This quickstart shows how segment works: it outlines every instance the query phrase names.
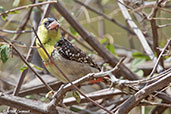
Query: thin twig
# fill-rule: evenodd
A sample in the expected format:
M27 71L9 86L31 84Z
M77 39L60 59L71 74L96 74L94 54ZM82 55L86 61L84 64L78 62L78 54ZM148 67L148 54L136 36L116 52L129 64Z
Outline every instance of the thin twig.
M21 30L16 31L3 29L0 29L0 32L3 32L11 34L21 34L26 33L30 33L33 32L29 30L25 30L19 31Z
M155 18L157 14L158 8L163 1L164 0L157 0L155 5L152 11L148 17L148 20L150 20L151 27L153 38L153 46L155 53L156 51L157 57L159 57L160 51L158 49L159 45L158 44L158 36L159 38L158 34L158 30L157 32L158 26L157 28L156 20L155 19L151 19L151 18ZM164 65L163 58L161 55L160 61L159 61L162 67L164 68ZM159 72L163 69L160 70L159 68L158 71Z
M57 69L64 77L72 86L73 87L83 96L91 102L102 109L110 114L113 114L111 112L106 109L102 106L97 103L90 98L85 95L85 94L80 91L78 87L73 84L72 82L65 74L57 65L53 60L50 55L49 55L47 51L41 42L41 41L38 36L36 32L32 26L32 29L35 34L35 35L39 42L41 47L45 52L49 59L54 65ZM50 109L54 107L54 102L56 105L57 100L62 100L58 98L55 98L53 99L52 100L49 104L49 107Z
M133 30L139 39L139 40L141 43L144 49L144 50L151 59L152 59L155 63L157 59L154 54L152 50L147 42L145 37L141 31L134 22L131 17L128 11L125 6L120 3L124 3L123 0L117 0L119 1L118 4L121 9L122 13L129 25ZM158 68L160 72L163 68L159 65Z
M28 66L31 71L32 69L32 71L40 80L46 87L50 92L52 89L47 83L46 85L46 83L41 77L30 65L24 58L16 48L14 45L11 45L16 52L24 63ZM4 41L10 44L12 43L8 41L2 37L1 37Z
M104 17L106 19L112 22L123 29L127 31L133 35L135 35L135 33L128 28L117 21L115 19L108 16L103 13L98 11L83 3L77 0L74 0L75 2L85 7L91 11L99 15Z
M56 106L54 110L48 110L47 105L48 104L39 101L23 98L11 95L5 94L1 92L0 93L0 105L5 105L13 107L19 109L21 109L21 113L20 111L15 111L17 112L16 113L29 114L58 114L53 112L57 112L61 114L77 114L79 113L72 112L72 111L65 108L66 109ZM9 112L9 114L12 114L16 112L13 111ZM5 112L4 112L5 114L7 113Z
M22 24L18 27L16 31L20 31L24 30L30 18L33 8L32 6L31 8L28 12L26 16L26 18L23 22L22 20ZM15 34L13 38L11 39L16 40L17 40L21 34ZM34 1L35 3L35 0Z
M169 74L164 77L149 85L145 87L139 91L134 95L129 98L123 103L122 104L118 110L117 110L116 114L126 114L133 108L144 98L150 94L156 91L157 90L162 89L164 87L168 86L168 85L171 81L171 74Z
M64 28L60 27L60 28L63 32L67 34L72 38L76 40L76 42L77 42L84 47L90 51L94 51L93 50L80 41L79 42L78 38L71 34L66 30Z
M115 66L118 62L118 59L115 57L114 57L112 53L108 50L94 37L80 24L78 22L67 10L63 5L63 4L59 3L61 2L59 0L54 6L56 9L67 21L80 35L92 48L96 50L99 55L104 58L104 60L110 64L111 66ZM121 67L120 70L121 75L126 78L132 80L140 79L137 75L132 72L123 64L119 67Z
M7 14L14 11L17 11L25 9L34 7L43 5L48 4L53 4L58 2L56 1L47 1L45 2L39 3L31 4L19 7L12 9L6 11L2 13L0 13L0 16Z
M171 23L167 24L159 25L156 26L159 28L161 28L171 26Z
M91 73L84 76L72 82L74 85L79 85L86 81L93 80L91 79L107 76L105 75L109 75L109 73L113 72L117 72L120 68L122 61L123 63L124 58L121 58L117 65L112 69L108 71L102 72L104 71L96 73ZM62 88L62 90L58 96L58 99L62 99L63 95L69 90L73 87L72 86L70 83L66 85ZM58 94L58 92L55 93Z
M152 70L152 71L149 76L151 78L155 72L159 63L162 56L169 45L171 45L171 39L169 40L168 41L162 50L162 51L158 57L158 58Z
M120 95L124 95L124 93L119 90L117 90L108 88L106 89L101 90L86 94L86 95L94 100L103 99L106 97L112 97ZM68 97L70 98L65 98L63 101L64 104L68 106L71 105L77 104L76 99L75 101L74 97ZM81 102L79 103L85 103L89 102L87 99L82 96L80 96L81 98Z
M13 95L17 95L19 91L24 80L26 73L27 75L28 69L27 69L25 70L21 73L19 81L14 91ZM29 49L26 59L26 61L29 60L29 62L32 56L29 56L35 51L32 49L33 48ZM24 26L24 24L25 26L28 21L31 14L31 12L27 13L29 14L29 15L26 20L23 24L23 26L20 27L24 27ZM34 37L32 41L31 47L32 46L36 43L35 42L36 38ZM44 16L47 12L48 11L44 10L44 15L42 17L43 20ZM33 7L29 10L32 11L32 9ZM52 90L52 88L49 89Z
M27 69L23 71L20 75L17 85L14 90L13 93L13 94L15 97L18 93L21 87L25 77L28 71L28 69ZM33 8L32 6L31 8L27 14L27 17L23 23L22 21L22 24L18 27L17 31L21 31L25 29L25 27L27 24L30 18ZM26 60L24 60L30 62L29 58L30 60L32 56L30 56L31 52L33 53L32 48L30 48L28 53L26 57ZM15 34L13 38L12 38L14 41L18 39L21 34L22 33L18 34ZM8 113L11 109L11 106L10 108L9 106L7 111ZM35 0L33 0L33 3L35 3ZM33 46L34 43L33 42L31 46ZM12 47L14 47L13 45Z

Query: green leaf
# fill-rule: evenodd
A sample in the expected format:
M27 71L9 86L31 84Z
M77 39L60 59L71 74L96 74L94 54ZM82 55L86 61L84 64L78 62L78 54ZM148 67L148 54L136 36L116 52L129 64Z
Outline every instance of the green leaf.
M19 5L20 1L21 0L14 0L13 5L15 7L17 7Z
M1 16L2 20L4 20L5 21L8 16L8 14L2 14Z
M28 95L26 96L25 97L25 98L30 99L34 99L36 97L33 95Z
M8 16L8 14L18 14L19 13L19 11L12 11L8 13L4 13L5 11L4 11L4 8L2 6L0 6L0 12L2 12L2 15L1 15L2 20L4 20L4 22ZM4 14L3 13L4 13Z
M0 12L5 12L4 7L2 6L0 6Z
M77 107L71 106L69 109L72 111L76 112L80 112L82 110Z
M1 16L2 20L4 20L5 21L8 15L9 14L2 14ZM5 11L3 6L0 6L0 12L4 13Z
M148 56L143 53L138 52L134 52L133 54L132 52L132 56L135 58L139 58L147 60L146 61L151 59L148 57L150 56Z
M76 30L72 28L72 26L69 27L71 33L75 36L79 36L79 34L75 31Z
M113 45L111 44L106 44L106 48L113 54L115 54L115 49Z
M12 11L7 14L18 14L20 12L18 11Z
M101 40L100 43L103 44L108 42L110 40L107 38L105 38Z
M145 76L144 75L144 74L143 70L138 70L134 73L141 77Z
M25 66L24 64L24 66L20 68L20 72L22 72L27 69L28 69L28 66Z
M49 99L45 97L41 97L40 100L40 101L45 102L49 101L47 100Z
M145 61L145 59L137 58L138 59L134 59L131 63L131 68L135 68L140 64L144 63Z
M80 103L81 101L80 95L79 95L77 91L73 91L72 94L75 99L76 99L77 103Z
M77 40L73 39L69 42L73 43Z
M29 63L31 67L33 67L38 70L41 71L43 71L43 68L37 66L31 63Z
M0 46L0 57L3 63L4 63L8 60L9 56L10 49L8 44L3 44L5 45Z
M37 66L31 63L29 63L30 66L36 68L38 70L43 71L43 68ZM28 69L28 66L25 66L24 64L24 66L20 68L20 72L22 72L27 69Z

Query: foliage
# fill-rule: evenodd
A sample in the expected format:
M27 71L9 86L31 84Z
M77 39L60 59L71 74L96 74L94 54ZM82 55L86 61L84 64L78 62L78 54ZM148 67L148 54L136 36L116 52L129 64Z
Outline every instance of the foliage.
M9 54L10 50L9 45L5 44L1 46L0 47L0 57L2 62L4 63L8 60L9 56Z
M75 99L76 99L77 103L80 103L81 102L81 98L78 92L77 91L73 91L72 94Z
M29 63L30 66L40 71L43 71L43 68L37 66L31 63ZM20 72L22 72L27 69L28 69L28 66L25 66L24 64L24 66L20 68Z
M112 54L116 55L114 46L111 42L110 44L109 38L105 38L101 40L100 43L105 45L105 46Z

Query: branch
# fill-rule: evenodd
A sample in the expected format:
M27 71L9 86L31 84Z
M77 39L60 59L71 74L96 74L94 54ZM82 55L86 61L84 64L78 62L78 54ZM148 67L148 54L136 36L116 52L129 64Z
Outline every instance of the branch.
M73 85L71 86L73 87L83 96L88 100L94 104L110 114L112 113L106 109L102 106L94 101L90 98L86 96L83 92L81 92L77 86L72 83L72 82L65 74L58 66L53 60L51 56L50 56L45 48L42 43L33 27L32 28L32 29L36 37L39 42L41 47L44 51L48 57L49 59L54 65L57 69L64 77L69 83L69 84ZM54 105L56 105L56 101L58 104L57 100L58 102L59 100L55 94L52 100L49 104L49 108L54 108Z
M26 16L27 16L25 20L23 22L22 20L22 24L17 28L17 31L21 31L25 29L25 27L27 24L30 18L33 8L32 6L31 8L28 12ZM17 40L21 34L16 34L16 36L15 34L13 38L11 39L16 40ZM34 3L35 1L35 0L32 2Z
M108 16L103 13L98 11L83 3L77 0L74 0L75 2L85 7L89 10L97 14L98 15L99 15L112 22L121 28L125 30L131 34L134 35L136 34L128 28L117 21L115 19Z
M145 87L139 91L134 95L132 96L127 100L123 103L122 104L118 110L117 110L116 114L126 114L133 108L137 105L138 105L141 100L150 94L156 91L157 90L162 89L164 87L168 86L168 85L171 81L171 74L169 74L163 77L157 81Z
M153 46L155 53L156 51L157 57L159 57L160 51L158 49L159 45L158 44L158 33L157 29L158 29L156 22L156 20L152 18L156 18L156 13L157 15L158 8L160 5L164 0L157 0L157 1L151 13L148 17L148 18L150 21L151 27L153 38ZM164 67L163 60L162 56L161 55L160 63L162 66L163 67Z
M16 96L17 96L18 93L21 87L25 77L28 71L28 69L25 70L20 74L18 82L13 92L13 95ZM20 30L24 30L26 25L27 25L27 23L30 18L32 12L33 6L29 11L27 15L27 16L26 20L22 23L22 26L21 24L17 31ZM28 52L25 60L29 62L30 62L30 61L32 57L33 56L29 56L34 53L32 52L34 52L32 48L30 48ZM13 38L13 40L17 40L17 38L22 34L16 34ZM31 46L32 46L35 44L32 42ZM35 3L35 0L32 2ZM10 108L9 109L10 111Z
M54 114L54 112L57 112L61 114L78 114L76 113L75 113L69 110L58 107L54 107L56 108L53 110L48 110L47 104L40 102L41 101L36 101L28 99L22 98L15 96L11 95L7 95L3 93L0 93L0 104L2 105L6 105L19 109L21 109L21 113L23 111L27 113L45 114ZM19 110L18 112L20 112Z
M122 12L122 13L129 25L133 30L139 39L139 40L141 43L144 49L144 50L151 59L152 59L155 63L157 59L154 54L152 50L146 40L142 32L141 31L134 22L131 17L129 13L128 12L128 11L124 5L122 4L124 4L123 0L118 0L118 4ZM158 68L160 72L162 68L163 69L159 64Z
M120 66L124 59L122 58L114 68L108 71L104 72L103 71L98 73L91 73L84 76L79 79L76 80L72 82L73 84L77 86L81 84L86 81L92 80L92 79L100 77L104 77L105 76L110 74L108 73L119 71L117 70L121 67ZM72 89L72 87L70 83L66 85L62 88L62 91L58 91L53 95L58 97L55 98L57 98L56 102L59 102L67 91Z
M49 91L53 89L47 84L46 83L41 77L30 65L24 58L16 48L14 45L11 45L16 52L24 63L28 66L28 67L40 80L47 88ZM1 40L2 39L6 42L10 44L12 43L10 42L4 38L0 36Z
M158 57L158 58L153 68L151 73L150 73L149 77L152 77L155 72L158 65L162 56L169 45L171 45L171 39L169 40L168 41L164 47L162 51Z
M19 7L12 9L6 11L2 13L0 13L0 16L7 14L11 12L17 11L25 9L30 8L37 6L39 6L47 4L53 4L58 2L56 1L49 1L40 3L31 4Z
M38 85L24 88L26 87L23 88L25 89L20 89L20 91L19 91L17 96L23 97L27 95L34 94L45 93L49 92L46 88L44 84L42 84ZM53 90L58 90L62 83L63 82L58 81L54 81L52 82L48 82L48 84L51 88L52 87ZM11 91L11 90L4 93L6 94L12 94L13 90Z
M108 63L112 66L114 66L118 63L118 59L114 57L112 53L108 52L110 51L106 49L103 45L99 43L99 41L94 38L89 32L80 25L76 19L74 19L70 13L66 10L62 4L58 1L54 6L58 11L70 24L80 35L85 41L87 41L88 44L97 51L100 56L104 58L105 61L110 62ZM120 73L126 78L131 80L135 80L140 78L139 77L129 70L126 66L122 64L120 69Z
M18 34L29 33L33 31L27 30L21 30L23 31L19 30L16 31L3 29L0 28L0 31L3 32L11 34Z
M15 94L15 97L18 93L20 89L26 75L28 71L28 69L27 69L23 71L20 76L19 80L15 89L13 93L14 96ZM31 49L29 49L26 59L27 62L28 60L31 61L32 56L29 56L34 53L34 51L31 47ZM26 26L26 23L28 20L31 14L32 9L31 7L29 14L28 12L29 15L25 22L24 22L23 26L22 26L20 27L24 27L25 24ZM32 47L34 45L35 43L36 38L34 36L31 44ZM42 16L42 20L44 18L47 13L47 10L44 10L43 14L45 14ZM47 90L52 90L52 88L48 85L45 83L45 86L49 89ZM15 40L17 38L16 36ZM37 71L36 73L38 74ZM49 7L49 4L48 5Z
M84 42L78 40L78 38L73 35L63 28L61 26L60 28L65 34L69 34L67 35L69 36L75 40L77 41L75 42L77 42L84 47L90 51L94 51L93 50L83 43Z
M87 96L94 100L104 99L105 97L109 97L107 98L112 97L119 95L123 95L124 93L118 90L108 88L106 89L101 90L86 94ZM70 106L71 105L78 104L75 99L76 98L70 97L69 98L65 98L63 101L64 104L68 106L69 105ZM86 103L89 101L87 99L82 96L80 96L81 98L81 102L79 103Z

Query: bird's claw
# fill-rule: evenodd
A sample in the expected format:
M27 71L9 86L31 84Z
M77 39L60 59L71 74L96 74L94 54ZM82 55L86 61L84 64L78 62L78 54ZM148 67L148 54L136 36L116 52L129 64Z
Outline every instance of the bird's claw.
M52 98L52 96L53 96L55 92L52 90L48 92L45 96L47 98Z

